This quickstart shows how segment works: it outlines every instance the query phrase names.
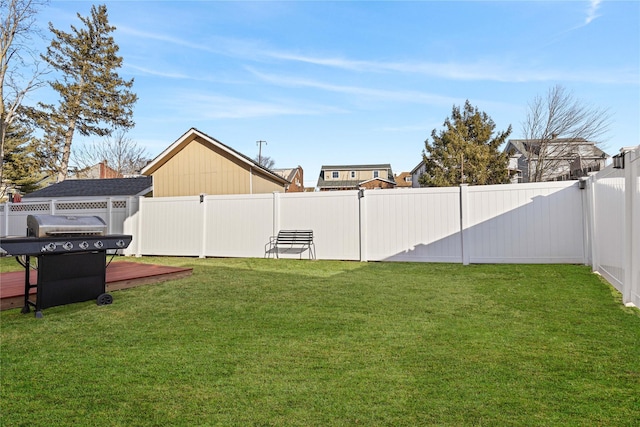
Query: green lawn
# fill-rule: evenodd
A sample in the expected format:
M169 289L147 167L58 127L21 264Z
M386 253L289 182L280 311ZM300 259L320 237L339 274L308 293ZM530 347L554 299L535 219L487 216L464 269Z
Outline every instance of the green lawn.
M622 306L620 295L583 265L476 265L381 263L248 259L130 258L125 260L194 267L191 278L115 292L113 305L99 307L90 302L46 309L42 320L13 309L0 313L1 360L0 423L4 426L171 426L290 426L542 425L611 426L640 426L640 311ZM13 260L1 260L2 271L15 268Z

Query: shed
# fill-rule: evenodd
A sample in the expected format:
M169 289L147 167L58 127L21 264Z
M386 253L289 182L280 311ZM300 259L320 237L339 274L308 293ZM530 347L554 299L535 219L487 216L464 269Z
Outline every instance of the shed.
M191 128L140 171L143 175L152 176L154 185L154 197L192 196L202 194L217 195L283 192L290 182L268 169L264 168L250 158L246 156L195 128Z

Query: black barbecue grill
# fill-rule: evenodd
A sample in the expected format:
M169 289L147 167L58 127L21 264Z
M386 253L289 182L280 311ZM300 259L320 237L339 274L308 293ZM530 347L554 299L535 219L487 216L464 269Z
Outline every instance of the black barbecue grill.
M36 317L42 317L42 310L50 307L95 299L99 305L111 304L112 296L106 293L106 254L108 250L115 250L127 248L132 241L132 235L107 234L107 225L99 216L29 215L27 219L27 237L1 239L0 247L9 254L14 256L25 269L25 298L22 313L29 313L34 306ZM37 284L31 284L29 280L29 271L32 266L30 257L37 257ZM29 301L29 290L36 287L36 302Z

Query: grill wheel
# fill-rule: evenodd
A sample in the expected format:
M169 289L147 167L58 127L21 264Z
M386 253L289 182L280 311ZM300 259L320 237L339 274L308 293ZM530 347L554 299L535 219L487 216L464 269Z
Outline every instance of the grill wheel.
M97 305L101 306L102 305L107 305L112 304L113 300L113 296L107 293L102 293L104 294L99 295L96 301Z

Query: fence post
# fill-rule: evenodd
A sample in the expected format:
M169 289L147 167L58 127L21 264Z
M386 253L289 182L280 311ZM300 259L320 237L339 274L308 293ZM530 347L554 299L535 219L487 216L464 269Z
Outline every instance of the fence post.
M138 206L136 226L135 225L136 232L135 239L136 245L135 256L138 258L142 256L141 249L142 247L141 242L143 233L142 228L143 204L143 196L138 196Z
M108 233L112 233L113 227L112 221L113 213L112 211L113 207L112 198L108 196L107 201L107 207L108 227Z
M640 263L632 261L640 258L640 211L637 210L640 208L640 145L636 149L629 154L630 176L630 180L631 206L628 211L631 219L631 227L629 237L631 241L631 249L630 264L631 270L630 281L630 295L631 301L636 307L640 307Z
M625 167L624 172L625 183L624 202L624 258L623 264L624 268L623 287L623 303L628 303L632 301L633 277L633 271L634 267L632 254L633 250L633 196L635 191L635 187L632 173L631 152L627 151L624 155L624 163Z
M460 227L461 245L462 265L470 265L470 255L468 246L468 184L460 184Z
M272 213L273 217L272 224L272 236L276 236L280 228L280 193L273 191L272 206L273 211Z
M7 236L9 235L9 218L10 204L11 203L7 202L4 205L4 223L5 227L4 231L4 235Z
M367 211L365 197L365 188L358 189L358 199L359 221L359 257L361 262L368 262L367 247L366 231L367 221L367 217L366 213Z
M202 229L201 252L199 258L206 258L206 251L207 229L207 207L206 209L207 202L207 198L205 194L200 194L200 206L202 210L202 224L201 229Z

